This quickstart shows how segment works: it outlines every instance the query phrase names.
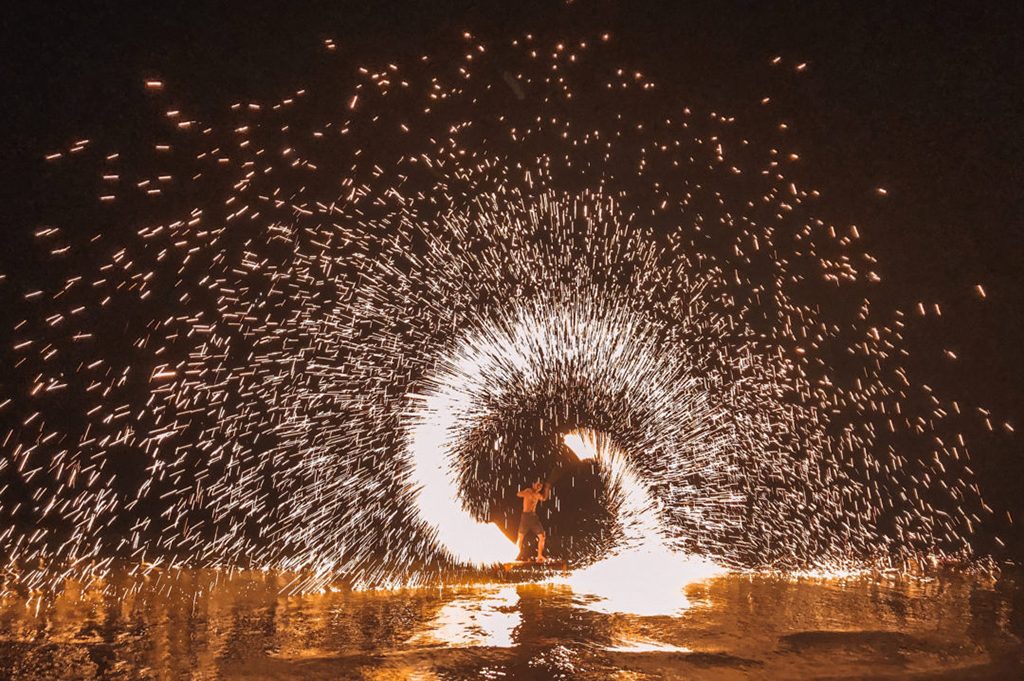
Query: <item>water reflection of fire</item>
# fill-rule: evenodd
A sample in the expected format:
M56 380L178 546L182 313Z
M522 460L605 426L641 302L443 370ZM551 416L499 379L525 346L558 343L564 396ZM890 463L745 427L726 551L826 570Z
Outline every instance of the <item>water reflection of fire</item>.
M515 586L482 587L470 596L460 596L444 604L431 622L422 630L409 639L409 644L422 645L443 645L449 647L468 647L472 646L513 647L513 632L521 623L521 613L515 609L519 600Z
M921 675L963 678L991 669L991 678L1020 678L1021 600L1018 576L993 584L968 574L951 573L924 580L902 576L837 579L730 573L694 586L689 594L709 607L693 607L681 617L643 617L593 612L582 593L564 585L513 585L287 595L285 587L293 577L287 573L184 571L175 576L155 569L148 578L117 572L104 588L70 583L55 600L0 598L0 626L6 645L0 649L0 678L56 678L59 670L74 670L74 678L109 679L113 668L127 678L363 678L367 679L512 678L615 678L629 675L801 679L823 667L845 678ZM645 582L646 568L626 584Z

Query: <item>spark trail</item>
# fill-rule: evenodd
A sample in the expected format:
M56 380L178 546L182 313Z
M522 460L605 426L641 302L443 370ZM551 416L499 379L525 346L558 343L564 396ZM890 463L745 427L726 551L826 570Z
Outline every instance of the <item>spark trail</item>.
M29 314L14 323L7 351L15 374L0 409L11 425L2 434L0 512L4 558L26 585L51 585L118 564L259 567L301 571L296 589L316 588L339 576L358 584L416 583L442 576L450 569L497 559L504 541L489 517L502 494L522 483L523 454L506 447L518 418L542 419L560 435L581 428L608 434L650 494L665 545L727 565L824 569L971 553L971 535L988 513L972 479L966 444L949 420L960 409L913 384L902 364L904 314L872 306L875 258L859 249L857 228L830 223L818 192L793 180L784 124L757 142L735 118L664 101L653 81L610 62L602 51L608 35L547 45L530 36L488 45L466 34L457 55L357 68L355 76L269 102L237 102L216 124L175 105L154 126L150 150L130 156L85 138L45 156L75 178L96 171L94 223L42 226L35 237L68 276L23 293ZM583 537L576 548L584 564L606 549L596 537ZM179 86L151 79L141 85L163 98Z

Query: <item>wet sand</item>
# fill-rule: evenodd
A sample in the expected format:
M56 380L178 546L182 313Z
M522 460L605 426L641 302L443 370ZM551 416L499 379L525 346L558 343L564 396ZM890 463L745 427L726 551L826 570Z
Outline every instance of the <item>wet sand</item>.
M12 597L0 602L0 679L552 679L1024 679L1024 597L1017 574L991 581L962 574L930 580L853 578L821 580L730 574L688 586L688 604L671 615L647 616L601 611L601 595L576 593L561 584L489 584L459 587L290 595L280 593L291 576L269 573L227 575L198 571L179 575L172 587L164 576L114 577L105 591L70 589L51 603Z

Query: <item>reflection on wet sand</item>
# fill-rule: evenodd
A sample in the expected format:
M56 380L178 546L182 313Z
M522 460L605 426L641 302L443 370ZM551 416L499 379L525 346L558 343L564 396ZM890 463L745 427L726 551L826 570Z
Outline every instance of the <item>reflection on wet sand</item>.
M960 575L927 581L869 579L817 580L729 574L691 585L686 595L692 607L673 616L609 613L590 607L599 600L562 584L491 585L370 592L338 592L299 596L280 594L289 577L270 573L223 574L180 573L172 585L165 576L114 579L103 589L69 590L51 603L13 598L0 603L0 678L166 679L173 678L339 679L616 678L917 678L1022 678L1023 595L1014 575L992 583Z
M515 587L506 585L497 587L480 587L471 594L457 597L443 605L435 618L408 640L411 645L435 645L451 647L478 646L505 648L514 646L513 633L521 623L521 616L515 609L519 600Z

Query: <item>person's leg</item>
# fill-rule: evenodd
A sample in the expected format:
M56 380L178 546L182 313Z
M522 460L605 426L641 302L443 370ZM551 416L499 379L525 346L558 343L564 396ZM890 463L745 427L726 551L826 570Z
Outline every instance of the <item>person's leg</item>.
M521 554L525 538L525 534L522 530L518 534L516 542L517 550L516 559L518 560Z
M538 560L543 560L544 558L543 552L544 554L545 541L546 537L545 533L541 532L542 533L538 533Z

